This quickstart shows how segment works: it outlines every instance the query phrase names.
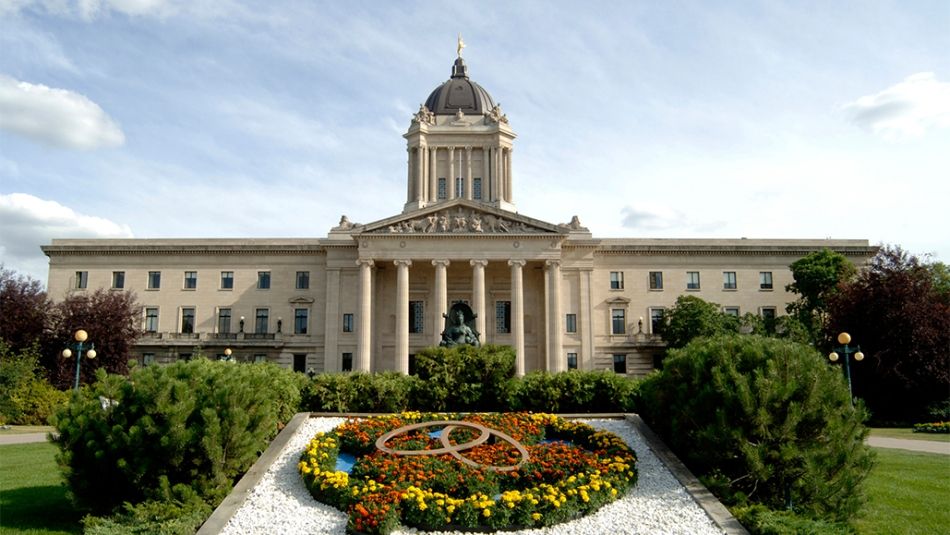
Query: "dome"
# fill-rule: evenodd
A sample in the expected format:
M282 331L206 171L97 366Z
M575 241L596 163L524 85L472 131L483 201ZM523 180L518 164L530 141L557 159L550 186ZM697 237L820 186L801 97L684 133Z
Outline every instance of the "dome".
M484 88L469 79L467 72L467 67L460 56L453 65L452 77L433 91L426 100L425 105L430 111L437 115L455 115L459 109L466 115L479 115L491 111L495 106L493 99Z

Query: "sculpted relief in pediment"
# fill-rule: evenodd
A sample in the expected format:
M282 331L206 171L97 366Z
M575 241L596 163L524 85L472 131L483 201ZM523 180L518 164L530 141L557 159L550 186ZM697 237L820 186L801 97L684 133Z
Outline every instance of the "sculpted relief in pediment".
M432 234L465 233L485 234L500 233L540 233L549 232L548 230L525 224L524 222L460 206L460 207L434 212L415 218L399 221L371 232L377 233L402 234Z

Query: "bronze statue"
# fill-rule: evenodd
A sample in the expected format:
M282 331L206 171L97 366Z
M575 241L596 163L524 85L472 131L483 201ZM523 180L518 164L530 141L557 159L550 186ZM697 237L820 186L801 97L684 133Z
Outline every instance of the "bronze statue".
M463 303L456 303L450 309L448 314L442 314L446 320L445 325L445 330L441 333L442 339L439 346L446 347L451 347L462 345L480 346L479 333L474 330L473 326L476 315L471 310L469 306Z

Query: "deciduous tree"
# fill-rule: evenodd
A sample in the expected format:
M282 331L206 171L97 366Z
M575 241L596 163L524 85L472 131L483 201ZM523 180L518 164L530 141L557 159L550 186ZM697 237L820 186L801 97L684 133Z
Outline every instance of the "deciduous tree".
M48 325L48 317L52 306L40 282L28 276L21 275L0 266L0 337L14 353L28 349L42 339Z
M684 295L677 298L675 305L666 311L660 334L670 349L683 347L695 338L715 336L722 334L738 332L740 324L739 318L725 314L721 310L720 305L706 301L698 297L690 295Z
M836 293L839 283L852 279L856 271L855 266L843 255L827 248L807 255L791 264L790 268L794 279L793 283L786 286L786 290L798 294L800 298L786 306L786 311L798 320L809 334L813 345L821 345L825 326L827 322L827 300Z

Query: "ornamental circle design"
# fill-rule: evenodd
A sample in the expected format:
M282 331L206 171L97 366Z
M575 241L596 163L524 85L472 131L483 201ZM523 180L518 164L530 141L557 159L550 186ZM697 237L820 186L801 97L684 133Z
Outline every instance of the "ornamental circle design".
M526 448L514 438L501 431L489 428L482 425L471 422L448 420L417 423L400 427L381 436L375 443L376 448L389 454L406 456L437 455L449 454L464 463L475 468L485 468L499 472L504 472L516 470L529 460L529 454ZM487 442L492 435L496 436L512 445L521 454L521 460L515 465L499 467L486 465L475 462L463 456L460 452L473 448ZM442 448L426 450L395 450L386 446L387 442L397 436L419 429L439 426L444 427L439 434L439 438ZM450 441L450 434L459 427L469 428L480 432L478 437L466 443L452 445Z
M515 248L519 248L520 246L520 242L518 241L514 241L513 243L513 247Z
M405 248L406 246L406 242L404 241L400 241L399 243L399 247L401 248Z

